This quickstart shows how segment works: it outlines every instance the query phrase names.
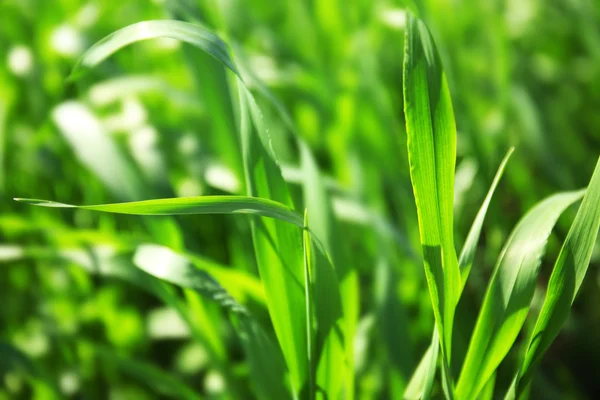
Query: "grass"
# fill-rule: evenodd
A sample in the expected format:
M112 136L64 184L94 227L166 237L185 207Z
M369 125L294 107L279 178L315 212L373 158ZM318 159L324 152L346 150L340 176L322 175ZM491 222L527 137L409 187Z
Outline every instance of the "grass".
M2 300L10 304L0 318L0 398L54 397L329 399L406 398L489 399L546 398L547 380L554 380L551 391L578 398L594 392L595 381L578 375L578 366L545 356L566 324L572 353L587 337L591 361L600 359L583 327L598 321L590 307L598 293L592 279L583 279L599 260L594 250L600 225L600 160L588 127L600 126L583 111L581 120L547 112L559 107L535 90L518 88L530 79L527 70L509 75L508 47L537 35L508 32L519 25L498 20L492 9L473 5L452 23L441 23L448 3L432 1L402 8L358 2L350 7L332 0L313 5L290 1L275 5L259 2L226 10L213 3L175 1L158 4L63 4L60 12L42 4L33 18L25 5L9 2L0 7L6 21L34 18L39 38L56 37L59 44L48 48L33 41L35 63L0 68L0 127L3 194L23 203L6 202L0 215ZM532 82L589 97L583 107L592 111L593 98L569 74L586 74L565 66L563 80L552 81L553 52L534 62L547 74ZM579 125L584 131L567 144L558 134L541 135L543 117L568 131ZM583 60L594 60L596 33L590 23L585 31L571 40L583 43ZM477 41L467 56L455 53L473 29L495 44L487 47ZM17 23L0 28L10 45L26 37ZM95 38L87 49L69 31L76 28ZM484 81L499 100L494 106L475 80ZM484 48L492 48L496 70L486 68ZM156 315L169 340L150 327ZM50 28L70 9L61 31ZM539 5L538 14L555 12L554 6ZM565 15L579 15L586 6L583 2ZM3 43L9 57L25 57ZM570 311L577 300L584 309ZM79 48L69 54L67 43Z

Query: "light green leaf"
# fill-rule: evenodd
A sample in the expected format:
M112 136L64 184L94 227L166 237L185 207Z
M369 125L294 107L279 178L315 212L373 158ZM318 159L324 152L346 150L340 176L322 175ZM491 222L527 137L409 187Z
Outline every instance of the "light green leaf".
M252 233L259 272L264 284L271 318L290 373L294 392L299 393L306 382L308 367L308 361L306 356L307 340L306 318L300 317L305 315L305 298L302 238L299 230L289 224L283 224L276 221L256 218L252 220ZM258 196L273 199L291 207L292 201L286 184L282 177L281 172L274 157L268 132L264 126L260 112L252 96L239 82L241 135L242 151L247 194L251 196Z
M459 261L459 266L461 274L461 281L462 283L459 295L460 296L470 272L481 233L484 220L492 198L502 176L505 168L515 148L510 148L501 163L490 187L482 205L481 206L470 229L460 254Z
M582 191L555 194L539 203L520 220L507 241L496 265L481 308L457 385L456 392L458 398L474 398L479 394L515 341L527 315L533 294L541 260L549 236L556 222L564 210L583 196Z
M454 312L461 286L459 269L454 245L453 228L453 212L454 178L456 147L456 130L452 105L445 75L433 40L424 23L407 12L407 24L405 41L404 76L404 106L408 139L408 150L411 178L417 209L421 244L423 250L424 266L437 328L439 332L445 375L450 364Z
M354 382L350 362L353 358L353 344L351 340L343 341L335 337L342 331L345 338L353 338L358 314L358 298L356 284L356 272L352 270L346 262L341 244L336 238L337 230L337 222L333 217L331 201L315 161L306 143L299 139L300 157L304 174L303 189L304 205L312 213L306 215L313 234L322 240L323 247L315 246L313 253L315 266L312 281L318 330L316 340L317 359L318 365L317 386L333 398L338 398L343 387L347 399L352 399ZM332 258L331 262L327 257L328 253ZM315 240L312 234L310 240Z
M200 196L196 197L189 197L162 199L157 199L141 201L109 204L80 206L44 200L35 199L15 198L16 201L38 206L60 208L77 208L105 212L136 215L175 215L198 214L241 214L263 216L281 220L299 227L303 227L302 217L286 206L280 203L267 199L243 196Z
M559 254L549 281L546 296L528 345L524 362L516 378L507 398L518 398L531 380L534 367L538 364L544 354L558 334L568 315L588 268L591 256L600 227L600 161L599 159L580 207Z
M89 48L78 61L69 78L73 80L77 79L88 69L95 67L119 50L135 42L158 38L170 38L186 42L208 53L224 64L228 68L237 73L237 69L229 55L227 47L223 41L210 31L197 25L180 21L166 20L149 20L127 26L107 36Z
M316 398L315 373L316 369L314 339L315 341L315 333L313 325L313 320L314 308L312 292L312 265L313 261L311 249L311 241L310 232L308 229L308 213L305 209L304 222L306 228L303 233L304 267L304 273L306 312L307 340L308 379L308 398L311 400Z

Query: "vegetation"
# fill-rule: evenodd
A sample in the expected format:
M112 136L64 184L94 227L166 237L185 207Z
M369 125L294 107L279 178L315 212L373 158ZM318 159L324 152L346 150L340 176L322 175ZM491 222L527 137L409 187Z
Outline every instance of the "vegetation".
M597 113L600 65L600 6L585 0L562 2L340 1L223 2L186 0L109 2L10 0L0 4L0 132L0 303L0 398L371 399L458 399L591 398L600 388L593 372L600 361L600 349L593 333L600 325L597 275L600 220L600 122Z

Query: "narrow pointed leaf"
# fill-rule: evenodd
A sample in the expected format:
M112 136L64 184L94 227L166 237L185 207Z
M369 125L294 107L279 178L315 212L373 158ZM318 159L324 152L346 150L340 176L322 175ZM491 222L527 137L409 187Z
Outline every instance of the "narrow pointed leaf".
M583 191L556 194L540 202L521 219L509 237L499 258L490 282L481 308L457 385L456 391L458 398L476 398L514 343L527 315L534 291L539 268L548 238L556 222L564 210L583 196Z
M227 47L223 41L210 31L196 24L170 20L149 20L127 26L107 36L89 48L78 61L71 74L70 79L76 79L88 69L95 67L119 50L135 42L158 38L171 38L188 43L210 54L232 71L237 72L233 62L229 55Z
M515 148L510 148L501 163L490 187L482 205L481 206L471 227L459 257L459 266L461 274L461 289L459 294L459 298L470 272L481 233L484 220L492 198L502 176L505 168Z
M408 142L408 150L411 180L417 208L420 236L423 253L425 272L427 280L437 328L439 332L444 371L447 376L451 358L452 328L455 308L461 283L453 236L453 213L454 179L456 148L456 130L452 105L446 79L437 50L431 36L424 23L408 12L405 46L403 85L404 83L404 105Z
M15 198L16 201L38 206L60 208L76 208L113 213L137 215L174 215L197 214L242 214L263 216L281 220L299 227L303 227L302 217L288 207L275 201L261 198L242 196L200 196L196 197L189 197L162 199L157 199L141 201L109 204L80 206L44 200L35 199Z
M513 386L514 398L521 394L530 381L533 369L558 334L568 315L588 268L591 256L600 227L600 159L596 167L580 207L559 254L549 281L545 299L530 340L526 353L524 362Z

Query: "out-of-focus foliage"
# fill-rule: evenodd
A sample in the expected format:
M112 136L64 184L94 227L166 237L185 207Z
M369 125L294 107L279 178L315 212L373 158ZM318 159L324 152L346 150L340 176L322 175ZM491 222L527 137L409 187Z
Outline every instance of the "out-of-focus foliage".
M459 384L459 395L476 389L458 380L479 313L491 294L485 290L494 275L498 286L510 281L499 257L507 242L521 216L552 193L583 189L589 183L600 152L600 5L595 0L424 0L420 1L268 0L5 0L0 5L0 398L231 398L278 397L291 387L304 397L316 392L345 393L347 398L401 398L431 340L434 320L421 254L422 250L407 153L402 71L407 9L418 15L429 27L443 65L457 129L453 208L455 246L460 250L504 156L512 145L516 148L490 203L469 276L455 311L445 311L454 319L451 358L438 357ZM526 370L531 398L592 398L599 392L600 344L594 333L600 329L600 252L595 247L587 273L570 314L544 295L556 260L551 287L571 302L572 293L560 287L560 276L574 266L569 254L583 254L579 238L596 193L570 229L577 208L567 208L549 239L536 280L526 280L532 310L522 315L524 327L509 352L482 393L504 396L526 356L537 367ZM67 80L82 53L96 42L127 25L155 19L180 20L206 28L224 40L247 88L257 100L243 94L243 85L213 57L188 44L165 38L143 41L120 50L76 80ZM50 209L15 203L12 198L41 198L84 205L206 195L258 195L278 204L232 204L237 212L283 213L292 223L240 215L124 215L97 213L84 208ZM564 318L564 326L541 360L529 337L549 323L555 335ZM435 397L445 393L439 373L432 388ZM305 207L310 232L298 230ZM273 309L294 311L273 321Z

